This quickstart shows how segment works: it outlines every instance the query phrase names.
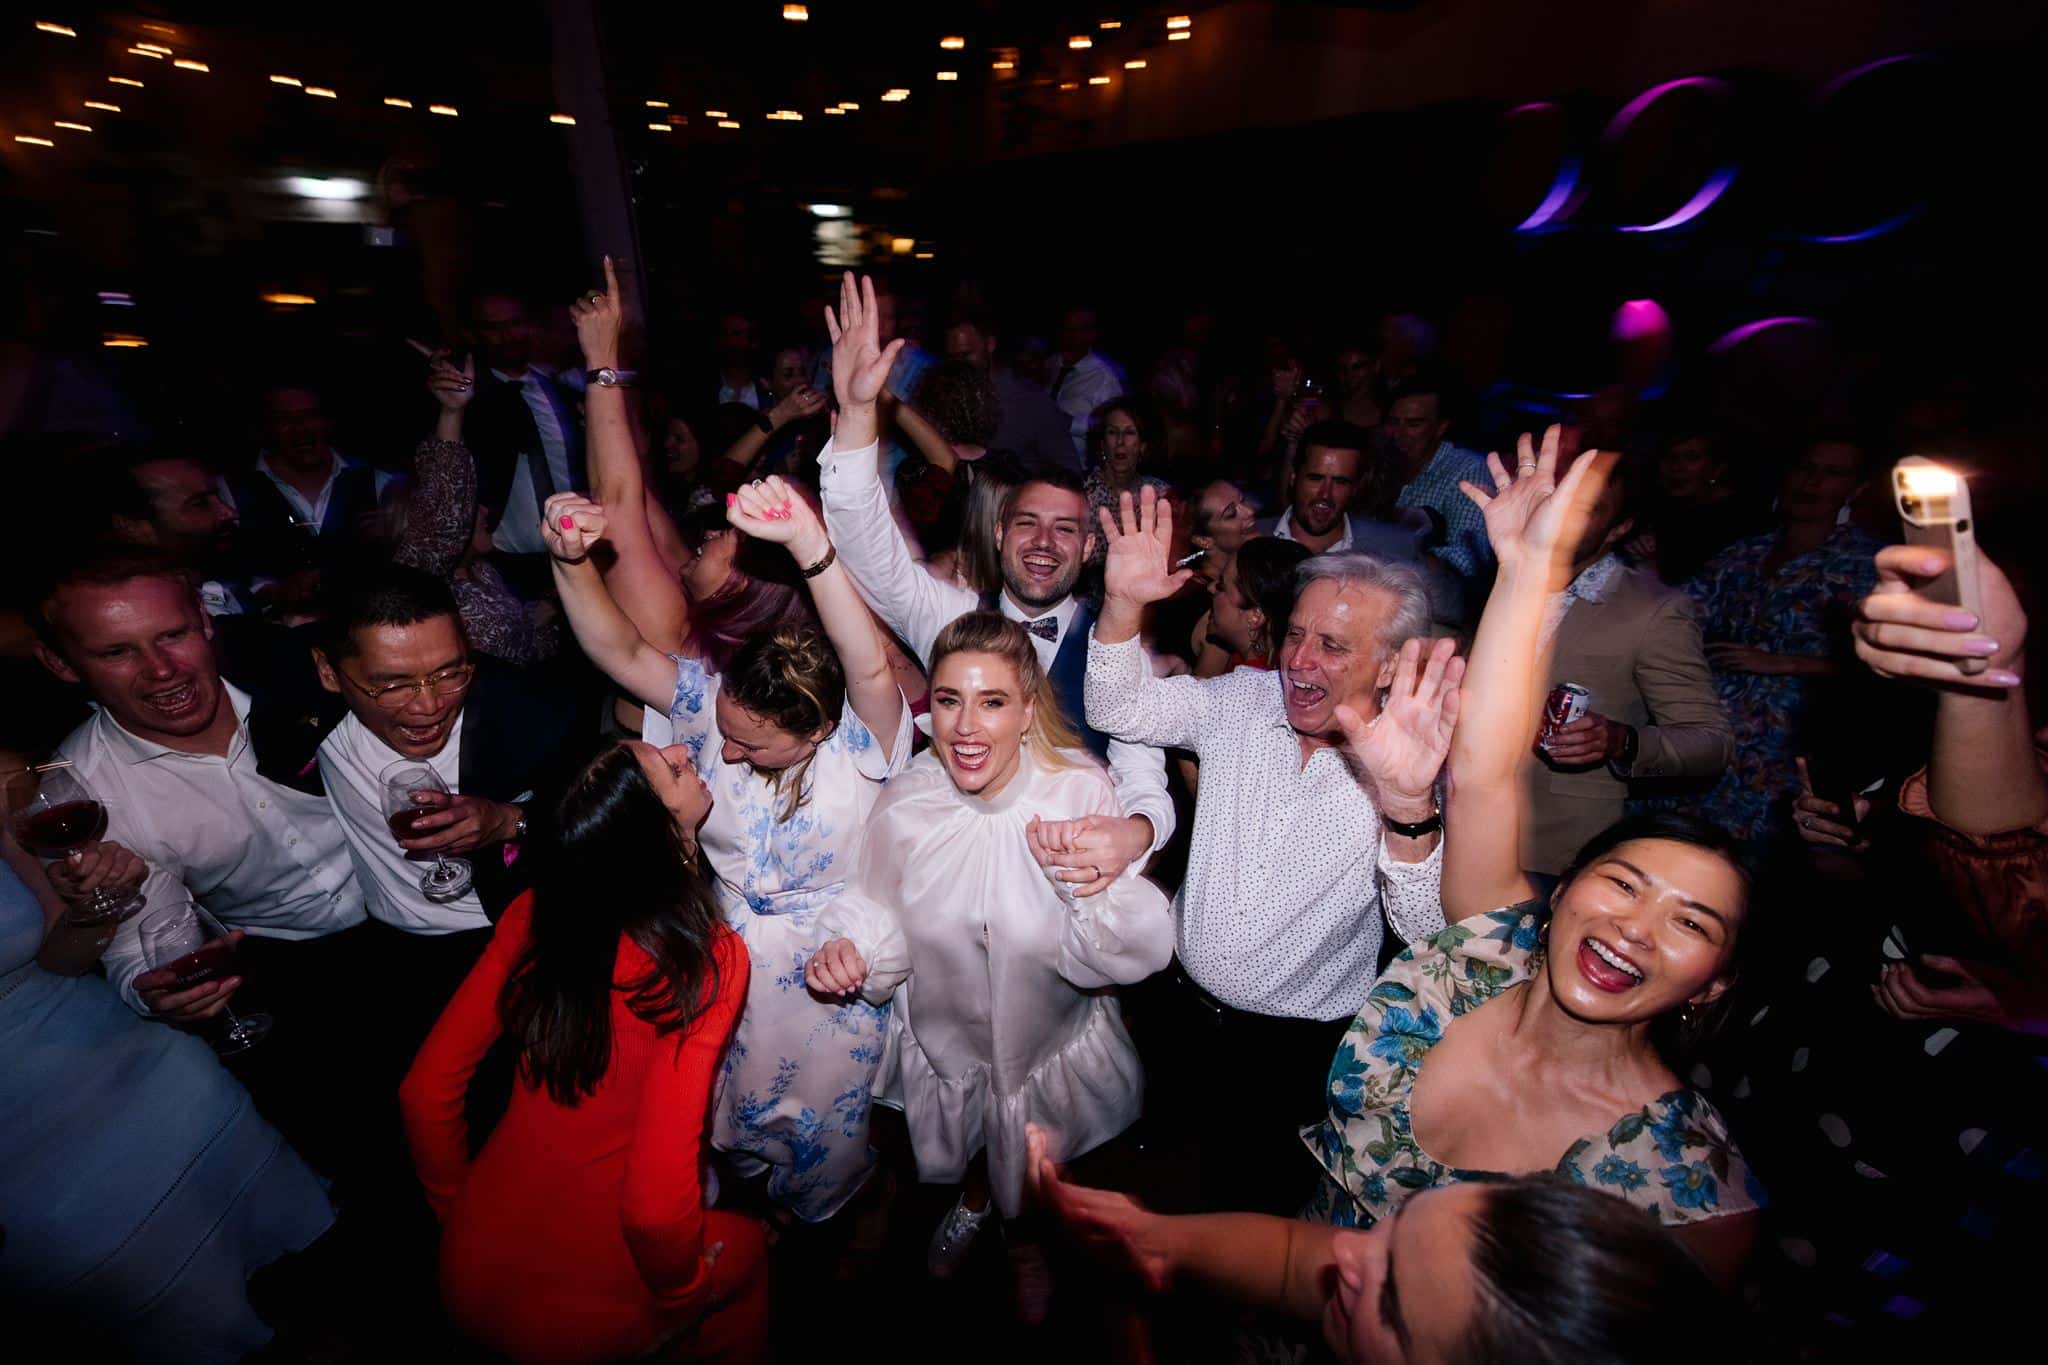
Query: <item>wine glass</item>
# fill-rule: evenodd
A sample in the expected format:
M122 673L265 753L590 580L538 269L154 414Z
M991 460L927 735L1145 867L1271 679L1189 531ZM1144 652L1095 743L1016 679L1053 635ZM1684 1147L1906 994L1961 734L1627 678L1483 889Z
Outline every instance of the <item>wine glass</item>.
M139 924L139 936L146 964L153 970L169 968L177 974L172 990L184 990L231 975L235 969L234 946L222 924L193 901L156 910ZM231 1006L223 1006L228 1028L211 1042L216 1053L224 1056L244 1052L268 1035L273 1021L266 1012L237 1016Z
M61 862L80 849L102 838L107 828L107 809L69 760L55 760L28 768L10 778L5 797L13 836L23 849L49 862ZM100 887L94 891L88 904L67 911L67 920L84 927L113 925L132 917L145 903L139 887Z
M431 766L422 763L400 762L387 767L380 776L383 790L382 808L394 837L400 840L414 837L413 825L433 808L420 804L416 794L424 792L449 793L449 788ZM469 861L459 857L446 856L436 851L434 865L425 871L420 882L421 891L428 899L438 902L454 900L469 891L473 883L473 871Z

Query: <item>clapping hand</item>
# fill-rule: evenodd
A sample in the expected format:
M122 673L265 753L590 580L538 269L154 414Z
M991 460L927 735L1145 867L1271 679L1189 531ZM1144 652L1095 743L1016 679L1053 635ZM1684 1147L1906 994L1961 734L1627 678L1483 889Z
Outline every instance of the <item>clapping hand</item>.
M1425 656L1423 640L1411 639L1401 647L1387 700L1370 722L1351 706L1341 704L1334 713L1349 755L1374 784L1382 810L1395 819L1409 821L1424 819L1434 810L1434 784L1447 756L1461 703L1461 686L1466 660L1456 655L1456 640L1445 638L1430 642Z
M748 483L727 497L727 520L735 528L757 538L785 545L800 564L811 565L824 557L831 544L816 508L796 489L778 475Z
M1900 545L1879 550L1875 560L1878 578L1874 591L1859 603L1852 631L1858 656L1880 676L1917 680L1952 689L2003 690L2018 687L2027 620L2009 580L1996 564L1981 555L1977 563L1981 616L1921 596L1920 587L1947 571L1952 561L1947 549ZM1963 663L1971 663L1983 671L1964 672Z
M1497 453L1489 454L1487 463L1495 490L1490 494L1468 482L1460 482L1460 490L1481 510L1490 543L1504 570L1526 562L1562 568L1574 549L1617 457L1609 452L1585 451L1561 478L1557 475L1561 428L1555 425L1546 430L1539 448L1525 432L1518 442L1516 472L1511 476Z
M588 369L617 367L620 353L619 341L623 320L623 310L617 276L611 257L607 255L603 259L605 290L585 293L569 307Z
M540 532L551 556L562 563L582 563L592 547L604 539L607 526L605 511L601 505L580 494L559 492L547 498Z
M837 312L828 306L824 314L832 344L833 387L841 408L872 406L882 392L904 341L898 338L884 347L879 342L878 312L872 278L863 276L857 288L852 272L843 274Z
M812 956L805 966L805 982L814 993L827 998L849 998L859 991L868 976L868 965L851 940L838 937L823 944Z
M1104 575L1104 596L1119 599L1134 609L1170 597L1193 577L1192 569L1175 569L1172 560L1172 503L1159 498L1154 485L1142 486L1135 511L1131 492L1120 493L1120 517L1113 517L1106 507L1097 511L1107 548Z

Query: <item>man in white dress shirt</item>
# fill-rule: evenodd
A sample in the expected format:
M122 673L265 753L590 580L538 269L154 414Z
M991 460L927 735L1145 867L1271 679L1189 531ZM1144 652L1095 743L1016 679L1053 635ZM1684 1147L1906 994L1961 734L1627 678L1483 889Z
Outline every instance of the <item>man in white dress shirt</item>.
M465 414L463 432L477 464L479 501L498 515L493 534L494 561L513 590L529 597L545 597L551 589L548 561L538 530L542 505L554 492L587 490L583 433L569 385L535 360L534 330L523 301L495 289L479 295L475 307L479 354L477 391Z
M1070 435L1076 458L1085 461L1087 439L1091 417L1098 406L1125 393L1123 378L1115 364L1094 350L1099 333L1095 310L1081 305L1069 308L1062 318L1056 374L1052 376L1052 389L1058 408L1068 417Z
M820 457L822 499L827 530L850 575L878 616L928 667L932 643L942 628L964 613L988 608L1024 624L1068 716L1110 770L1125 816L1087 816L1085 833L1063 857L1064 876L1081 896L1097 893L1172 837L1174 819L1161 750L1123 743L1087 728L1079 701L1091 612L1071 591L1093 546L1085 499L1072 472L1050 467L1009 495L998 532L1005 588L987 603L966 587L936 579L915 561L899 526L890 514L879 468L875 400L901 343L883 351L876 339L871 284L864 300L853 293L850 276L841 294L840 331L835 337L834 380L840 404L837 432Z
M1323 1076L1377 973L1382 913L1405 941L1426 937L1444 927L1439 894L1441 825L1433 789L1442 754L1421 765L1404 745L1417 665L1402 648L1429 628L1428 593L1414 570L1359 554L1325 554L1302 564L1300 592L1279 648L1277 671L1243 669L1212 679L1154 677L1138 639L1144 608L1173 594L1187 575L1170 568L1171 508L1146 493L1128 524L1111 532L1104 606L1090 648L1085 698L1091 723L1132 742L1193 749L1202 764L1189 864L1178 900L1177 965L1161 1003L1171 1014L1155 1096L1186 1091L1170 1081L1172 1057L1197 1058L1207 1075L1229 1077L1234 1090L1205 1157L1205 1184L1224 1207L1261 1207L1273 1212L1314 1184L1293 1129L1325 1111ZM1433 655L1439 682L1449 656Z

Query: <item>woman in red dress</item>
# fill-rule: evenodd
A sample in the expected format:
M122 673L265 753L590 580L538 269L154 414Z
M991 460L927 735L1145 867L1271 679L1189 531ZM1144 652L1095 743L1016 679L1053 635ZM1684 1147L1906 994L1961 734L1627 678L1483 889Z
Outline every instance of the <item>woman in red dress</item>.
M440 1262L444 1300L452 1320L469 1335L522 1362L616 1359L658 1353L663 1360L755 1360L765 1353L768 1289L763 1230L758 1221L703 1207L699 1162L715 1075L747 992L748 954L722 923L697 865L695 834L711 803L685 749L620 743L593 761L559 802L553 837L538 842L535 889L508 908L486 953L454 996L415 1061L399 1095L415 1165L443 1228ZM502 1033L519 1047L518 1079L508 1110L473 1161L463 1107L470 1075Z

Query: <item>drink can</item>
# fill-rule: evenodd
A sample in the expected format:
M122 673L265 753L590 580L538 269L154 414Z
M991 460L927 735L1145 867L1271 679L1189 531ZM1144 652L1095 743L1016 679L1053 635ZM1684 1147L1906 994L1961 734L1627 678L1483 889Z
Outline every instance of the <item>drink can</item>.
M1546 742L1551 732L1584 717L1590 709L1590 689L1582 685L1568 682L1557 685L1551 690L1545 701L1543 731Z

